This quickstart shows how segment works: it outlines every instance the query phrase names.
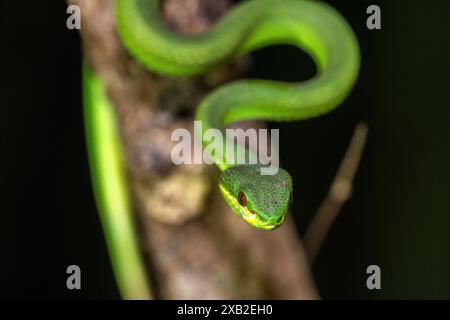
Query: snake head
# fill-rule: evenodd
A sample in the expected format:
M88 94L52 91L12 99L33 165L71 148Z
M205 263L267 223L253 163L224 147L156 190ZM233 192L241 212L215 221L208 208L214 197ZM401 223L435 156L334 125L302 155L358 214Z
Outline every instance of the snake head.
M273 175L261 175L261 165L240 165L229 168L222 173L219 183L219 187L224 198L234 213L241 217L248 223L257 229L272 230L278 227L284 222L287 211L292 200L292 180L288 172L280 168L277 173Z

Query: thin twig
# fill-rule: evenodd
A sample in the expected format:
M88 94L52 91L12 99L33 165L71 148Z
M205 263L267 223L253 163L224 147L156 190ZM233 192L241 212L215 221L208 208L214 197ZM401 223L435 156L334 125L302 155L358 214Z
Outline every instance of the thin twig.
M356 125L350 144L342 161L328 193L318 210L306 232L303 240L306 252L311 265L312 265L329 230L340 211L343 204L350 198L352 191L354 177L359 165L361 157L366 141L368 130L367 124L362 122Z

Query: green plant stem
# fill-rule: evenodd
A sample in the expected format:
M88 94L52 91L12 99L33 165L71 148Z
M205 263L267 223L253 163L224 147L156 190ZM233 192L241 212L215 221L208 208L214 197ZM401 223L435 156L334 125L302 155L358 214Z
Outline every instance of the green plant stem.
M101 79L84 64L83 73L84 116L91 175L96 202L106 239L113 270L122 298L127 299L151 299L152 295L138 246L132 218L132 212L128 194L121 142L115 112L106 95L105 89Z

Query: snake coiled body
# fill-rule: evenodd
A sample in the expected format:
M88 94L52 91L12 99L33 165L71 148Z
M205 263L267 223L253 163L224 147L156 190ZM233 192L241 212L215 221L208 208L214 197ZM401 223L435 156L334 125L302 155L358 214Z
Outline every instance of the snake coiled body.
M237 56L265 46L276 44L290 44L302 49L312 57L317 66L317 74L310 80L299 83L289 83L261 80L243 80L230 83L215 90L202 101L196 113L195 119L201 121L204 129L217 128L222 130L231 122L248 119L262 119L276 121L296 121L318 116L335 108L346 98L353 86L358 75L360 60L358 43L352 29L338 12L325 3L309 0L249 0L234 7L223 18L208 31L196 36L186 37L170 31L162 20L159 0L118 0L116 10L119 35L126 47L137 60L152 71L172 77L189 76L203 73ZM227 163L225 152L215 152L210 155L222 172L219 187L225 199L233 211L254 227L269 230L278 227L283 221L292 197L292 181L288 173L281 168L274 176L261 176L258 165L236 165Z

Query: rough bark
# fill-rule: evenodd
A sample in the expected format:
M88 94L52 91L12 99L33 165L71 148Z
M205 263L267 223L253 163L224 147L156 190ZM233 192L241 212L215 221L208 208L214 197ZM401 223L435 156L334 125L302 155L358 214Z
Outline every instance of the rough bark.
M230 211L218 193L217 183L218 171L214 166L200 165L174 165L171 160L171 133L176 128L186 128L192 131L193 123L192 113L200 99L213 88L234 78L243 76L249 63L248 58L242 58L200 77L175 80L156 75L146 70L128 54L118 38L115 26L113 0L67 0L71 4L80 5L82 16L81 34L84 56L90 65L105 81L109 96L117 111L126 158L130 189L135 202L137 224L143 253L156 290L156 296L165 299L220 299L239 298L313 299L318 297L304 251L294 226L293 217L289 216L285 225L273 232L263 232L252 229ZM161 11L171 29L188 34L203 32L230 8L230 0L166 0ZM245 122L240 127L259 126L257 122Z

